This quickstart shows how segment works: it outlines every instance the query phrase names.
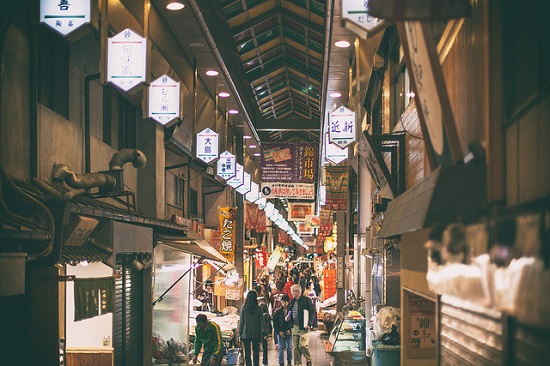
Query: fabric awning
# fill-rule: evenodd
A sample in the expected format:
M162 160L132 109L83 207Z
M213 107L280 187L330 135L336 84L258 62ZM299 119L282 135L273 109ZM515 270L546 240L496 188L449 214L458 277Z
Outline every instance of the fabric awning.
M223 263L228 263L227 259L224 257L203 238L197 233L191 230L185 230L185 236L180 236L158 235L155 236L158 243L192 254L199 256L203 256L207 259Z
M429 227L432 223L437 222L445 224L461 218L474 217L486 208L487 191L486 182L486 168L484 164L471 164L469 165L441 166L431 175L389 203L382 222L382 228L376 237L385 238Z

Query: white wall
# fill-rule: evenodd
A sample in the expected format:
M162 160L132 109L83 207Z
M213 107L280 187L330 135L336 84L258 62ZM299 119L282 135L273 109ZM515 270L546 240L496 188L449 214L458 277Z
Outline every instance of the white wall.
M80 347L93 348L103 347L103 337L109 337L112 343L113 314L111 313L76 322L74 320L74 283L70 281L66 281L66 348ZM74 275L78 278L84 278L107 277L113 275L113 269L101 263L91 263L86 266L79 265L75 266L67 265L67 275Z

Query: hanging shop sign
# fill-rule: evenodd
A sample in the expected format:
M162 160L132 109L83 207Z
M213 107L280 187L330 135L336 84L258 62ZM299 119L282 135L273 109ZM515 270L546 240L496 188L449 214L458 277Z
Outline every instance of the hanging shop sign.
M201 160L208 164L209 164L218 158L218 134L212 130L207 128L197 134L197 142L196 157Z
M315 202L289 202L288 221L305 221L307 215L313 215L315 207Z
M367 168L371 176L371 177L380 193L383 198L392 199L396 196L397 190L394 178L391 175L382 156L374 143L370 134L366 131L364 131L358 144L359 160L362 165Z
M244 168L241 164L237 163L235 165L235 175L227 181L227 184L234 188L236 188L242 185L244 181Z
M335 164L339 164L348 158L348 149L347 147L343 149L336 145L330 142L328 134L326 134L325 145L325 158L326 160Z
M263 268L267 266L268 260L268 255L267 251L263 250L256 250L254 253L254 258L256 267L259 268Z
M470 0L417 0L413 1L407 0L370 0L365 2L368 8L369 14L380 18L392 20L425 20L429 21L446 20L456 18L461 18L465 17L470 13L471 7Z
M227 260L232 261L234 260L234 255L236 240L236 208L232 207L219 207L219 225L221 236L220 248L220 252Z
M326 191L326 197L325 208L329 210L345 210L347 206L349 168L346 166L326 166L326 173L325 181Z
M245 194L245 199L250 202L254 202L260 198L259 196L260 194L259 190L259 186L257 183L253 182L251 182L250 185L251 185L250 190L249 192Z
M356 141L355 130L355 112L352 111L342 106L340 106L329 114L329 141L342 149Z
M172 79L165 74L152 82L149 87L149 117L163 125L167 124L171 121L180 117L180 83Z
M217 164L217 175L221 178L225 180L229 179L235 175L236 164L236 160L235 156L228 151L224 151L224 152L220 154Z
M65 36L83 25L90 22L91 4L90 0L40 0L40 21L49 26L61 34Z
M146 57L147 39L140 36L136 33L129 29L126 29L108 40L107 80L121 89L127 91L146 80Z
M246 193L250 192L251 188L251 176L249 173L245 172L244 171L244 175L243 184L236 189L236 191L242 195L246 195Z
M342 18L353 23L354 25L367 32L367 36L372 36L385 27L385 21L382 19L371 15L367 13L369 1L361 0L342 0ZM346 29L348 25L346 21ZM353 27L349 27L353 31Z
M262 167L261 174L261 178L262 182L284 182L311 183L315 182L316 163L317 161L316 144L312 143L262 143L261 162Z
M306 227L310 227L314 229L317 228L319 228L320 223L320 219L318 215L306 215L305 217L305 221Z
M262 187L261 192L262 196L268 199L271 198L283 198L292 199L307 200L311 200L315 198L315 188L313 183L276 183L262 182L261 187Z
M314 229L306 224L305 222L297 222L297 231L296 229L297 234L304 235L313 235L314 233Z
M269 257L267 264L267 267L272 271L274 270L280 259L283 255L283 248L280 246L276 246Z
M432 170L444 164L455 164L460 162L463 156L460 144L441 65L438 57L435 43L431 31L430 22L410 21L405 22L397 22L398 29L404 51L406 64L411 76L419 116L429 161Z

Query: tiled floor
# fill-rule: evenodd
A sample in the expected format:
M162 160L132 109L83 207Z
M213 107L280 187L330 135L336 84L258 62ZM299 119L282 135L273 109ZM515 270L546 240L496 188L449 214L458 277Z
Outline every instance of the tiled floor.
M317 330L315 331L310 331L310 338L309 347L310 353L312 357L312 366L329 366L329 361L330 357L325 351L324 345L323 341L327 339L326 337L321 337L322 331ZM278 354L274 343L273 338L271 338L268 345L268 358L269 362L268 366L278 366ZM306 361L304 357L301 362L302 366L306 366ZM261 354L260 359L261 361ZM294 360L293 363L294 366Z

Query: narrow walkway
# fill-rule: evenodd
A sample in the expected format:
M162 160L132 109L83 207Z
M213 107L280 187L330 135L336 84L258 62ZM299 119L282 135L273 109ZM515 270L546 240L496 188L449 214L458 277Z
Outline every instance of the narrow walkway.
M312 366L329 366L329 362L330 356L325 352L324 343L325 337L321 338L322 331L318 330L310 331L309 345L309 349L312 357ZM269 362L268 366L278 366L278 352L275 348L273 338L271 338L268 344L268 358ZM304 357L301 363L302 366L306 366L306 361ZM260 355L260 362L261 360L261 353ZM294 366L294 359L293 364Z

